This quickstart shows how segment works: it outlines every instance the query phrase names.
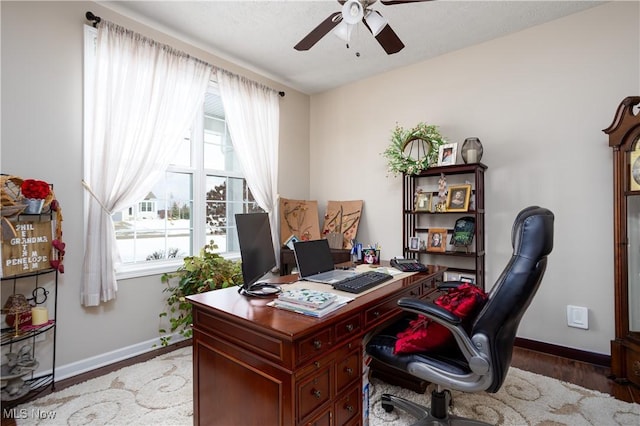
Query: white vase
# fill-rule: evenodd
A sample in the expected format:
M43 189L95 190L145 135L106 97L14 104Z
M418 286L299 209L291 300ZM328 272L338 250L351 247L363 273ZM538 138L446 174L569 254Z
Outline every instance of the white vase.
M45 199L39 199L27 198L26 200L27 206L24 211L24 213L29 214L40 214L42 211Z

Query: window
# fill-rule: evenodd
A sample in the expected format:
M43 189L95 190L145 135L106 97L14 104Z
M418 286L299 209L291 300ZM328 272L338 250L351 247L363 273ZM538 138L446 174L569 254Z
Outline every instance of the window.
M183 257L197 254L201 247L213 240L218 247L218 252L228 257L240 257L234 218L235 213L262 211L257 205L250 192L233 148L225 117L223 103L213 82L205 93L204 102L191 128L182 141L182 147L160 181L147 194L141 201L112 214L117 242L121 257L121 263L118 267L118 278L126 278L175 270ZM96 29L85 26L85 88L93 87L90 79L95 61ZM86 96L91 96L91 90L85 89Z
M163 180L155 185L144 199L120 212L113 213L116 236L124 271L146 269L153 264L166 265L168 261L175 270L175 260L197 253L202 246L213 240L218 247L218 252L233 257L238 256L239 250L234 218L235 213L241 213L262 211L253 199L236 157L226 123L221 99L213 83L206 94L203 108L195 120L189 135L184 138L183 147L173 163L168 169Z

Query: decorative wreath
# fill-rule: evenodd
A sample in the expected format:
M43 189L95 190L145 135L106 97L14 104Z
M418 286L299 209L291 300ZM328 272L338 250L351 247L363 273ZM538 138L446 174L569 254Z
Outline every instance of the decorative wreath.
M394 175L404 173L413 175L418 173L437 163L439 147L444 144L448 143L439 132L437 126L429 125L422 122L413 128L405 130L397 124L392 134L390 146L382 153L388 160L388 172ZM426 152L411 152L404 152L408 145L415 141L422 141L426 143Z

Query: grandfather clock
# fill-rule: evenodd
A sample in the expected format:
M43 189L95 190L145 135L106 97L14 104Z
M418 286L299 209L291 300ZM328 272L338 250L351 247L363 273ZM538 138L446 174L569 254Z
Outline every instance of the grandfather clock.
M625 98L618 107L612 124L604 131L609 137L609 145L613 150L614 273L615 319L615 338L611 343L611 372L617 381L629 381L640 387L640 96Z

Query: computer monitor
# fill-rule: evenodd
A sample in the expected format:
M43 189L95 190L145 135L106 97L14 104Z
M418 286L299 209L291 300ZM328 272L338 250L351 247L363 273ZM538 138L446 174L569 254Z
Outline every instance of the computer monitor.
M269 218L267 213L250 213L246 214L236 214L235 218L242 263L243 285L242 290L243 294L254 295L273 294L281 289L277 286L258 281L277 265L274 250L270 225Z

